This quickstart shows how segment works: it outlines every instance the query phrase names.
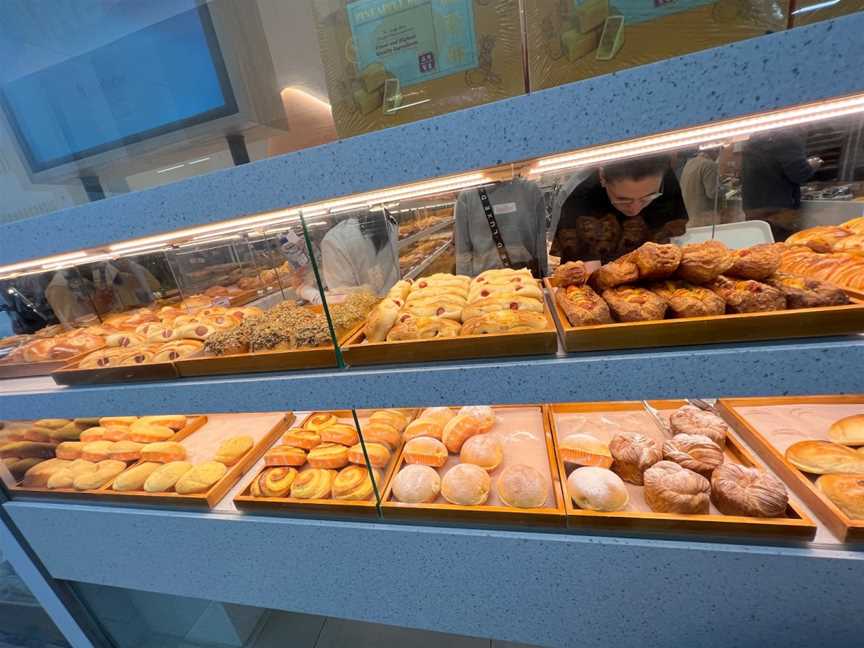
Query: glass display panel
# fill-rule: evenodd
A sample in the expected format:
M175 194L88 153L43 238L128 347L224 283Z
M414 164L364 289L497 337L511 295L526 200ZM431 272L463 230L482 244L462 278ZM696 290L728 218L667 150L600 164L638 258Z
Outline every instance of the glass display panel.
M62 635L34 597L27 586L17 575L10 564L0 551L0 640L5 646L19 647L39 646L46 648L67 648L69 644Z

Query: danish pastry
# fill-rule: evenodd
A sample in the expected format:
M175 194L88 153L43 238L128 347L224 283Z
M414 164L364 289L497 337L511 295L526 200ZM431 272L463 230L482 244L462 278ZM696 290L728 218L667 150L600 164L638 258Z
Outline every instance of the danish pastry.
M323 443L310 450L306 458L308 463L312 468L329 469L340 469L348 464L348 448L342 445L333 443Z
M701 435L679 434L672 439L665 441L662 448L664 459L675 462L683 467L698 473L706 477L710 477L712 473L724 460L723 450L707 436Z
M231 466L235 464L253 447L254 443L253 438L247 435L229 438L222 442L217 451L214 460L227 466Z
M484 504L488 498L491 486L491 481L487 472L480 467L470 464L457 464L447 471L441 482L441 495L452 504L474 506Z
M612 323L612 318L607 304L589 285L571 285L555 290L556 301L563 311L572 326L583 326Z
M780 290L766 284L751 280L732 280L724 276L719 276L708 286L725 300L729 312L738 313L763 312L784 310L786 306L786 298Z
M627 256L637 267L640 280L652 280L665 278L671 276L678 268L682 258L682 250L674 244L660 244L652 242L646 242Z
M599 268L592 273L589 279L590 285L597 291L601 292L625 284L631 283L639 279L639 271L637 265L625 255L625 256L604 265Z
M725 273L732 277L762 281L774 274L780 268L782 247L775 244L758 244L750 247L731 251L733 263Z
M564 462L583 466L592 466L608 468L612 465L613 459L608 446L591 435L578 433L569 435L559 441L559 452Z
M831 473L854 474L864 474L864 454L842 445L828 441L814 440L805 440L793 444L786 449L785 456L787 460L802 471L813 474L827 474Z
M357 430L351 425L340 423L335 423L320 430L319 434L322 442L331 443L337 443L347 446L351 446L359 443L359 436Z
M272 448L266 452L264 458L266 466L303 466L306 462L307 452L303 449L288 445L280 445Z
M668 302L672 315L677 318L715 316L725 314L726 304L722 297L708 288L691 284L678 280L668 280L663 282L649 285L649 289Z
M623 510L629 502L629 495L625 486L620 477L608 469L596 466L580 467L571 472L567 479L567 492L580 509L609 512Z
M440 493L441 485L441 480L437 472L428 466L416 464L403 467L393 480L392 493L398 501L406 503L430 503L435 501Z
M846 293L840 288L832 284L816 279L801 277L782 272L777 273L765 279L765 283L779 290L785 297L787 307L792 309L842 305L851 303Z
M442 431L442 439L443 443L450 452L457 453L461 450L463 443L470 437L481 433L481 422L472 416L463 414L458 414L445 425Z
M329 470L312 468L299 473L295 478L291 486L290 493L291 498L306 499L324 499L330 497L332 485L334 477L334 472Z
M496 480L495 485L498 496L505 505L518 508L536 508L541 507L546 503L548 488L547 481L540 472L529 466L521 464L515 464L504 468Z
M570 261L558 266L549 279L549 284L554 287L579 286L583 285L587 282L588 274L584 262L580 261Z
M681 279L696 284L705 284L714 280L725 272L732 266L734 261L731 252L722 242L712 240L699 243L693 243L683 246L681 250L681 260L676 275Z
M251 484L251 492L254 497L283 497L287 495L298 473L296 469L292 467L273 467L271 468L265 468Z
M660 446L654 439L638 433L622 432L614 436L610 442L609 449L613 459L611 469L625 481L637 485L643 485L643 472L662 459L662 450Z
M844 514L853 519L864 519L864 473L860 474L828 474L820 476L816 481L816 485Z
M545 329L549 324L545 315L541 313L524 311L501 310L482 315L466 321L462 326L459 334L462 336L495 334L500 333L522 333Z
M448 456L448 450L442 442L436 439L429 437L417 437L408 441L403 448L403 457L406 463L411 464L421 464L436 467L441 467L446 464Z
M669 420L670 428L673 435L683 434L700 435L706 436L722 448L725 447L727 436L731 430L722 418L711 412L703 410L693 405L688 404L677 409L671 416Z
M153 462L146 462L135 465L117 476L112 485L113 490L122 492L129 491L136 491L141 490L148 477L158 468L163 464Z
M185 461L175 461L160 465L146 479L143 487L145 491L151 493L168 491L172 489L180 478L192 469L192 464Z
M666 300L646 288L623 286L605 290L602 294L603 298L607 303L616 319L622 322L663 320L669 303Z
M709 510L710 483L706 478L671 461L662 460L646 470L643 476L645 500L652 511L667 513L690 514L707 514Z
M179 494L189 494L202 493L207 491L221 479L227 473L227 467L222 463L215 461L209 461L195 466L181 477L175 484L175 491Z
M785 517L788 501L788 496L784 483L766 471L734 464L722 464L715 469L711 478L711 500L719 511L726 515L736 515L754 517Z
M285 432L282 438L282 444L302 449L309 450L315 447L321 443L321 437L317 432L302 428L292 428Z
M358 465L350 465L339 472L333 480L332 489L332 497L336 499L360 501L372 499L374 491L372 477L367 467Z
M381 467L386 467L390 461L391 455L391 451L385 444L371 442L366 444L366 453L372 466ZM363 448L359 442L348 449L348 459L350 463L360 465L365 465L365 458L363 452Z

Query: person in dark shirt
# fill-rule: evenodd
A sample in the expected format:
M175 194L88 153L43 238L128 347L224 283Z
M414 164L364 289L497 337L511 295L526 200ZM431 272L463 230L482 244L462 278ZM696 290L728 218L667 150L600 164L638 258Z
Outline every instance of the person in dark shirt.
M562 205L560 217L553 242L551 254L561 257L561 263L577 260L589 262L594 266L611 261L649 241L667 243L670 238L684 233L688 219L679 184L667 157L658 156L625 161L606 165L590 175L576 187Z
M743 147L741 173L743 208L748 221L760 220L769 222L775 241L784 241L800 227L801 185L811 179L823 162L818 158L806 158L804 134L794 131L768 133L768 134L751 138Z

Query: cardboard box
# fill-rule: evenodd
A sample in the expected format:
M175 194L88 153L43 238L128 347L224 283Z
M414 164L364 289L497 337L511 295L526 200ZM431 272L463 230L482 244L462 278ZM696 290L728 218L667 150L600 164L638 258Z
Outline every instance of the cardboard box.
M529 87L533 91L605 74L785 29L788 21L788 0L524 0L529 79ZM609 41L599 57L612 55L609 60L598 60L598 48L604 46L599 40L608 21L610 25ZM623 16L623 26L616 38L610 29Z
M380 129L520 94L526 91L519 7L519 0L314 0L319 43L336 128L340 138ZM591 11L585 21L598 20Z
M821 21L835 18L845 15L864 10L864 0L840 0L835 4L828 4L823 0L792 0L791 27L799 27Z

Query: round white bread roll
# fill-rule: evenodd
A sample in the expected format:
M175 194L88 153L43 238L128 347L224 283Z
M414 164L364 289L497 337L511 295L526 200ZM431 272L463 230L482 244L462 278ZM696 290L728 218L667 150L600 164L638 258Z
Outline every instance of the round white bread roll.
M406 503L430 503L436 500L440 491L441 480L436 470L426 465L415 464L405 466L396 476L393 483L393 493L398 501Z
M582 509L601 511L619 511L626 507L629 501L629 495L623 482L619 476L610 470L593 466L579 468L573 471L567 479L567 489L574 502Z

